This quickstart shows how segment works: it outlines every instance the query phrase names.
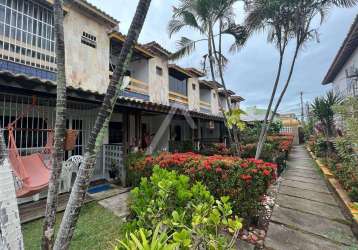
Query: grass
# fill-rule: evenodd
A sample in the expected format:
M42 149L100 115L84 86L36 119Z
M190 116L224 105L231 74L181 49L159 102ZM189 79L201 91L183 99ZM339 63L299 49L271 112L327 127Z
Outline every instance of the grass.
M120 227L123 223L123 220L117 217L112 213L99 205L95 201L87 204L82 208L80 216L70 247L71 250L76 250L113 249L113 245L120 236ZM41 219L23 225L22 229L23 229L25 249L32 250L40 249L41 244L42 226L43 220ZM63 213L59 213L57 218L56 229L59 227L59 222L62 217Z

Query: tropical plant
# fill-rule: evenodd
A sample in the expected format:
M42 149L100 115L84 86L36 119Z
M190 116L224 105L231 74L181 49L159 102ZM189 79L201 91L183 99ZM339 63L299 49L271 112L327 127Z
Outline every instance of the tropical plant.
M228 197L223 197L219 200L215 200L205 186L198 182L192 185L189 178L174 171L170 171L154 166L152 175L149 179L143 178L139 186L132 191L130 199L131 203L130 207L134 217L129 226L130 231L142 231L141 236L143 242L149 241L157 238L161 234L161 238L165 238L168 244L175 244L180 249L232 249L242 225L241 220L232 214L232 209ZM151 231L156 227L152 239L150 239ZM148 236L148 241L145 232L150 229ZM133 240L133 234L130 234ZM158 228L158 225L163 225Z
M330 137L335 135L334 118L334 113L333 108L335 105L339 105L342 101L342 99L339 95L335 95L333 91L329 91L325 97L316 97L312 105L312 112L319 122L320 121L323 126L324 133L326 137Z
M349 141L353 144L358 144L358 99L354 97L348 97L348 98L341 103L341 104L333 106L333 110L341 119L343 123L342 125L344 130L344 135L345 139Z
M55 250L60 250L68 249L74 232L81 208L84 202L86 190L87 190L90 182L98 153L103 143L104 136L106 132L110 118L117 100L123 88L123 79L129 62L131 57L133 47L136 43L143 26L151 1L152 0L139 0L136 11L134 16L126 38L121 50L118 60L101 107L98 113L94 126L92 130L86 147L86 151L84 157L84 164L82 164L79 170L66 208L54 246Z
M233 4L238 0L192 0L194 1L181 0L178 7L174 7L172 20L169 22L168 29L170 36L178 32L184 28L190 28L198 32L203 37L197 40L192 40L186 37L182 37L178 42L178 50L172 55L172 59L177 59L189 54L194 51L198 43L203 42L207 43L207 52L203 57L204 59L203 64L205 70L207 59L209 62L211 77L216 95L219 96L216 75L216 69L218 69L226 100L229 111L231 114L231 103L228 97L228 93L224 78L223 69L228 61L222 52L222 39L224 35L229 35L233 37L235 41L231 47L231 51L237 50L244 44L247 38L247 32L245 28L236 24L234 19ZM239 144L237 127L233 125L233 134L228 127L230 141L232 135L234 139L237 154L239 154ZM215 26L218 26L218 34L215 33ZM215 37L218 37L218 41L216 41ZM220 108L224 114L223 108Z
M265 116L259 137L257 150L256 151L256 158L259 158L261 153L264 142L263 141L264 134L266 133L268 120L281 75L283 59L285 54L288 43L291 37L290 17L290 10L285 7L285 0L281 1L253 0L251 1L246 1L246 9L248 13L246 20L246 25L251 32L254 31L268 30L268 41L274 44L279 53L279 61L275 79L268 107Z
M42 243L42 249L47 250L52 249L54 238L54 228L56 219L57 205L57 201L59 190L59 181L61 174L64 151L64 141L66 130L66 81L65 58L65 50L64 31L63 22L64 18L63 11L63 0L55 0L53 5L54 15L54 20L56 52L57 76L57 86L56 109L54 145L54 150L52 158L52 165L47 197L47 201L43 228Z
M178 243L169 243L170 237L165 231L160 232L161 224L158 224L155 229L153 233L149 230L143 228L139 228L139 229L132 233L127 233L125 240L119 240L119 244L115 248L115 250L176 250L181 245Z
M285 94L291 80L297 59L300 50L311 40L316 39L319 43L318 28L311 28L313 21L317 16L321 20L320 24L322 24L325 19L328 9L334 7L353 7L358 1L356 0L310 0L300 1L282 0L278 8L287 10L287 14L283 16L284 22L288 25L287 29L289 33L288 37L294 39L296 44L287 80L279 96L276 104L266 126L265 125L264 130L260 138L256 158L260 158L260 152L262 145L266 139L267 129L271 124ZM279 1L271 1L275 3ZM270 97L274 99L274 96Z
M243 130L246 128L246 124L241 119L241 115L247 114L242 110L240 109L232 109L230 113L230 111L225 112L225 114L227 122L227 126L231 129L235 126L242 131Z

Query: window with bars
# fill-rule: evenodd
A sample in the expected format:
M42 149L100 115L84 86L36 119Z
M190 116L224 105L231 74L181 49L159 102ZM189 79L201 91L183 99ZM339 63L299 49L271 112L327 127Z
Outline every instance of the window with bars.
M27 0L0 0L0 58L18 63L51 71L56 71L55 53L54 26L53 13L51 8L33 1Z
M90 34L85 32L83 32L81 39L81 41L82 43L87 45L93 48L96 48L97 44L96 36Z

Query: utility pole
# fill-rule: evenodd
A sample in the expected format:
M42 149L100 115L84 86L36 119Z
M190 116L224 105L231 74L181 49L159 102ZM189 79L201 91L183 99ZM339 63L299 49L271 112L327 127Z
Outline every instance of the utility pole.
M301 121L303 125L304 122L304 114L303 99L303 93L301 90L300 94L301 104Z

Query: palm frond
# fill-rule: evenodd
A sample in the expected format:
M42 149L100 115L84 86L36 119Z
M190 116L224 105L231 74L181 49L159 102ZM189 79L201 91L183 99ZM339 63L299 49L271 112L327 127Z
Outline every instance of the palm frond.
M182 58L185 56L189 55L194 51L196 47L196 43L201 42L199 41L204 41L205 39L196 40L196 41L190 39L186 37L181 37L181 39L177 41L177 44L178 50L171 55L170 58L170 59L175 60Z
M248 32L245 26L237 25L234 23L230 23L226 29L222 31L222 34L227 34L233 36L235 40L233 45L231 46L230 51L232 52L236 52L242 47L243 47L246 42L248 38Z

